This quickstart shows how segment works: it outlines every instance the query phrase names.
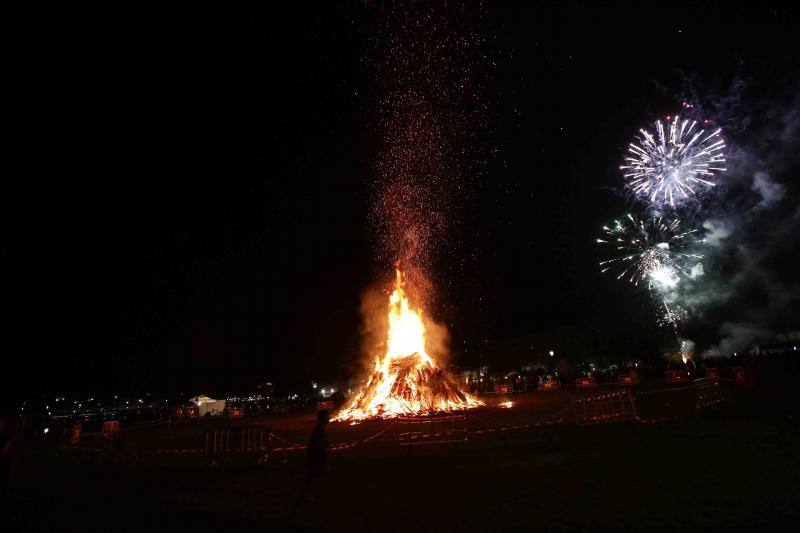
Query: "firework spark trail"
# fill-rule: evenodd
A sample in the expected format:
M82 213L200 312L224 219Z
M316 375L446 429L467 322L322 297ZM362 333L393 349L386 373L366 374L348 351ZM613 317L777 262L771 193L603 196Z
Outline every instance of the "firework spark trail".
M662 299L664 311L660 318L661 323L669 325L673 330L676 336L679 337L679 321L686 317L680 308L670 306L666 298Z
M604 238L598 238L597 243L611 247L615 256L600 262L602 273L615 268L621 269L616 279L624 279L636 285L646 280L649 288L664 291L675 288L681 278L688 275L688 262L694 259L699 259L703 256L687 251L692 245L700 241L692 239L697 230L680 231L680 219L667 221L660 216L646 219L636 219L629 214L621 220L615 220L613 227L603 226Z
M627 188L636 196L644 200L654 207L663 207L668 205L673 209L679 204L696 199L699 188L714 187L713 179L717 173L725 171L725 143L720 129L709 132L698 125L698 121L676 117L665 124L658 119L655 123L655 135L642 127L636 140L630 144L622 166Z

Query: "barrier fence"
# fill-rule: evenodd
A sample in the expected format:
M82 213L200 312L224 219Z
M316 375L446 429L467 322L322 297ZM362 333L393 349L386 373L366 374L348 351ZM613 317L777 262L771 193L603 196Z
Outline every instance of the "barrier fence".
M227 426L229 427L210 429L205 432L203 440L204 444L204 454L213 458L236 455L252 455L267 456L271 451L271 431L269 427L261 426Z
M537 386L537 390L554 390L562 388L558 381L550 379L551 380L544 380L539 382Z
M600 394L595 394L578 398L574 397L571 402L572 418L579 424L596 424L605 422L627 420L636 418L635 396L628 388L624 390Z
M711 377L697 379L693 381L688 385L683 387L674 387L649 391L639 392L640 395L664 394L685 391L694 391L694 412L698 413L707 408L718 405L724 402L724 397L719 379ZM691 413L686 413L677 415L657 418L647 419L637 416L637 421L644 423L655 423L676 420L685 416Z
M115 439L119 437L120 429L120 422L115 420L111 421L106 421L103 423L101 432L103 438L107 440L111 440Z
M396 421L398 430L397 435L397 440L400 446L418 444L449 443L465 442L468 438L466 417L463 413L459 415L439 416L399 416Z
M687 383L691 382L691 377L688 371L682 370L668 370L664 372L664 377L667 382L678 383Z
M563 415L569 411L569 407L558 411L545 419L535 422L511 425L496 426L492 426L490 421L485 420L471 414L471 418L479 421L490 426L489 428L470 430L469 434L473 435L488 434L497 432L501 432L545 426L563 423L565 419Z
M80 442L82 428L82 424L74 424L68 431L68 441L71 446Z
M696 410L698 411L722 403L724 399L718 379L709 377L696 380L694 386L696 393Z

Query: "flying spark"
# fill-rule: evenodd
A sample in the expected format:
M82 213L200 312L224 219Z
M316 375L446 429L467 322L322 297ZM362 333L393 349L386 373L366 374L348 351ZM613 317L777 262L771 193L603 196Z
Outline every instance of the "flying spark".
M679 323L687 317L686 311L678 305L674 303L671 305L668 303L666 297L662 301L661 311L658 317L658 324L664 326L670 326L678 337L679 333Z

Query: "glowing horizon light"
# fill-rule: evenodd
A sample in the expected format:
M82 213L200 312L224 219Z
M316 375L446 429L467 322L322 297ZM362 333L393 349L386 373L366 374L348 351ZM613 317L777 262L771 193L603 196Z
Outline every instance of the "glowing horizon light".
M622 166L627 188L636 196L644 200L654 207L673 207L696 198L698 191L716 185L713 181L716 174L725 171L725 143L719 128L710 133L698 125L698 121L668 116L666 124L659 120L655 121L655 134L642 128L630 144Z

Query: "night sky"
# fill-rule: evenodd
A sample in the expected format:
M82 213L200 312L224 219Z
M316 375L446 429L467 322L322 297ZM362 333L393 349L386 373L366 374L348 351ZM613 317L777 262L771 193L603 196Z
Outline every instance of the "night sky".
M369 184L377 141L373 126L377 101L370 56L375 53L375 4L290 3L249 11L96 10L37 13L20 44L27 57L18 62L27 189L15 224L6 227L16 245L2 255L20 271L9 280L16 300L2 352L20 371L9 387L17 394L86 390L228 391L269 379L285 386L347 375L360 357L359 308L362 292L385 279L388 266L377 260L375 230L368 219L374 196ZM433 262L436 301L431 312L450 329L454 363L502 362L520 346L552 344L577 332L624 349L657 351L669 346L671 331L656 325L648 298L600 275L594 239L601 225L624 212L630 203L619 193L621 154L634 131L656 117L676 112L688 90L723 95L744 79L748 101L789 98L798 85L797 14L761 1L748 8L727 3L650 3L636 7L599 7L592 3L515 3L475 6L469 30L484 38L487 64L474 66L485 79L482 142L487 154L482 172L468 180L470 193L455 199L461 214L451 247ZM686 325L699 346L719 342L718 325L707 319ZM796 199L797 163L775 176ZM776 259L781 265L798 258L796 246Z

